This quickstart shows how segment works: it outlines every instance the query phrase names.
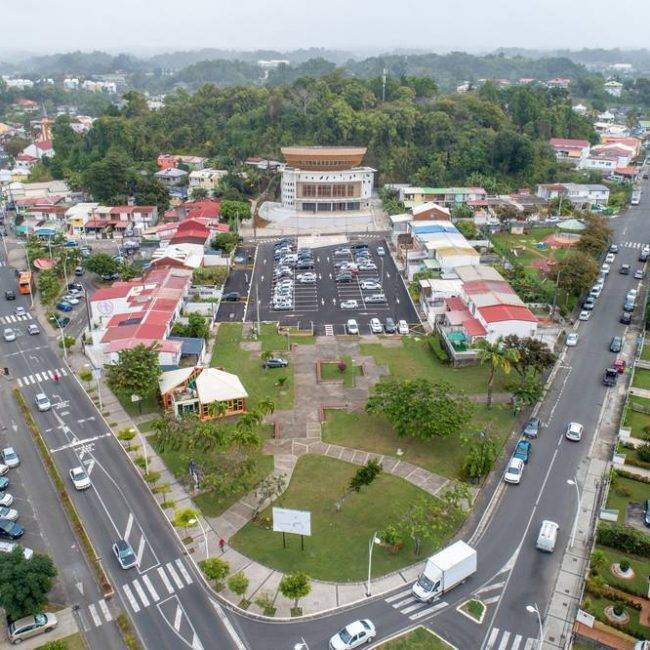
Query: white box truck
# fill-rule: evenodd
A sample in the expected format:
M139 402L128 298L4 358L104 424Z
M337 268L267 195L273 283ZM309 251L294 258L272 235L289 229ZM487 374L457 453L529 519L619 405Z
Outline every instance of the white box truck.
M451 589L471 576L477 569L477 555L475 550L463 541L458 541L429 558L426 563L424 571L412 588L412 592L416 599L422 602L432 602Z

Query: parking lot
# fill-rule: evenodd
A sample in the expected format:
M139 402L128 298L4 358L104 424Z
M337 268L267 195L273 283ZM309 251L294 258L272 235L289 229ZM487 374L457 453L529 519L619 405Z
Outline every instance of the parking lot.
M252 276L255 248L250 246L238 246L235 250L231 270L224 286L223 296L236 299L226 299L221 301L216 317L218 322L243 322L249 284Z
M279 321L283 324L313 329L317 335L344 334L346 321L356 319L361 334L371 334L370 321L376 317L383 325L388 317L397 322L404 319L410 326L419 325L419 318L384 240L360 240L349 243L310 249L302 248L300 240L286 240L282 255L277 252L283 242L262 243L258 248L251 291L246 312L246 321ZM287 255L301 256L298 262L290 263L288 268L280 269Z

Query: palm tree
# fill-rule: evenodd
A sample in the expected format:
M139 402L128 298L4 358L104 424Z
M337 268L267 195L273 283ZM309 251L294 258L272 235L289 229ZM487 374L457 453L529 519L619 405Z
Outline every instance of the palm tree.
M478 350L478 357L481 364L489 363L490 369L488 377L487 392L487 407L490 408L492 404L492 388L495 375L497 370L502 370L505 374L509 374L513 363L518 360L519 355L517 350L505 347L501 336L493 344L484 339L479 340L475 346Z
M273 400L267 397L260 400L257 406L257 410L261 412L265 416L274 413L275 409L275 404Z
M254 410L243 415L236 424L233 434L233 438L240 446L254 446L260 444L260 437L258 431L258 427L262 420L262 416L261 412Z
M207 412L209 418L218 418L222 417L226 414L227 410L227 406L226 402L220 401L215 401L208 404Z

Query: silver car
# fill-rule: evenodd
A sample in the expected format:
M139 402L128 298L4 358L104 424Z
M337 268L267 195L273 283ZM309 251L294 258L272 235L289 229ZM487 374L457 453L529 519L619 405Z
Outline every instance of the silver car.
M48 397L44 393L40 393L35 396L35 402L37 407L39 411L44 412L51 410L51 403Z
M3 337L5 341L10 342L15 341L16 339L16 335L15 331L11 328L5 328L3 332Z

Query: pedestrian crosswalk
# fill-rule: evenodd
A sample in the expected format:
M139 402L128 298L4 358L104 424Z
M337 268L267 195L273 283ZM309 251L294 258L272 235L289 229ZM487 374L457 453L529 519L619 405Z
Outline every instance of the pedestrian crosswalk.
M333 336L334 334L334 328L333 324L325 324L324 327L325 335L328 336Z
M0 316L0 324L5 325L14 324L23 321L31 320L33 317L29 312L24 314L17 315L13 314L4 316Z
M162 603L176 592L192 584L193 580L186 566L180 557L175 560L151 569L129 582L122 585L121 589L126 601L134 614L154 604ZM88 617L82 617L86 630L112 621L113 617L105 600L102 599L87 606Z
M412 594L412 589L410 588L386 598L385 602L389 604L394 608L398 610L403 614L408 616L410 620L417 620L433 613L447 607L448 603L443 601L438 601L434 603L426 603L418 601Z
M56 368L58 369L45 370L21 377L17 378L18 387L28 386L54 380L55 378L55 372L60 377L66 377L70 373L64 368Z
M486 645L484 646L484 650L537 650L538 646L538 639L533 637L525 637L520 634L516 634L512 632L494 627L490 632Z
M627 241L621 243L621 246L628 248L640 249L646 245L646 243L644 242Z

